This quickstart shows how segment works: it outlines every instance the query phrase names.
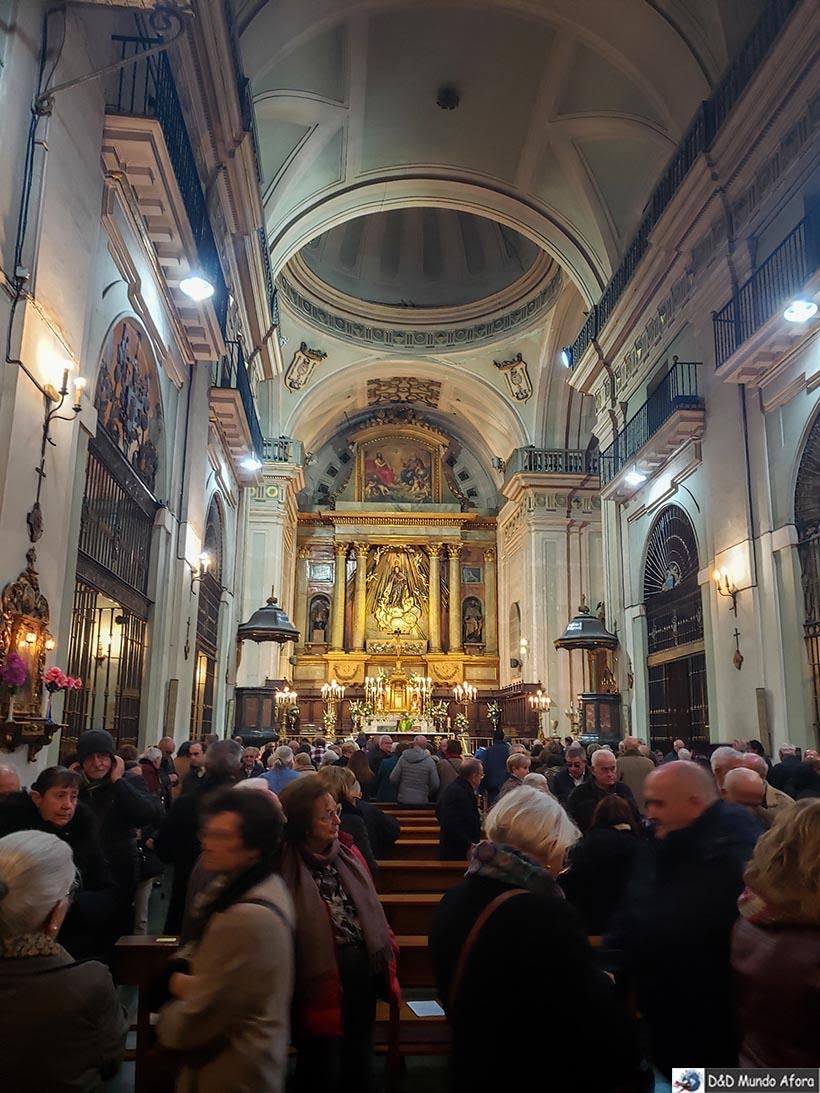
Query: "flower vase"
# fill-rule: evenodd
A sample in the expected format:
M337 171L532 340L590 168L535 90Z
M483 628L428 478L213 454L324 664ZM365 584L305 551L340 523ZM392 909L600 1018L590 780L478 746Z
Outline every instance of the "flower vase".
M45 718L46 723L53 724L52 708L53 694L49 691L47 702Z
M13 722L14 720L13 712L14 708L14 694L10 692L9 697L8 714L7 712L6 722Z

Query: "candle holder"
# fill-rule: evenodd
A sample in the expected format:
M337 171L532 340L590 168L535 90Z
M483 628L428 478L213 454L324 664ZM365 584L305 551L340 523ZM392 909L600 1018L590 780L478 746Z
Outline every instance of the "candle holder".
M280 740L285 741L287 737L287 722L288 712L290 708L297 704L298 694L290 688L288 684L283 689L274 691L274 701L277 714L280 721L280 728L279 732Z

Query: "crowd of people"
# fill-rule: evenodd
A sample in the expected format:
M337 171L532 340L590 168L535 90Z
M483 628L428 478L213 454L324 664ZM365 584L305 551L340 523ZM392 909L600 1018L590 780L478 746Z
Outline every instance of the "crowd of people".
M466 756L459 740L322 739L244 748L242 740L160 741L139 755L96 729L83 734L69 764L45 769L26 790L9 767L0 766L0 1000L11 1023L0 1046L0 1068L14 1090L97 1090L121 1058L128 1024L107 967L119 936L147 932L152 894L168 869L171 889L163 929L181 945L151 993L158 1036L180 1091L279 1093L285 1086L289 1043L295 1047L294 1090L365 1091L370 1087L376 1000L398 1001L397 948L373 883L401 828L382 801L410 809L435 805L441 860L467 862L464 880L443 894L429 940L438 993L452 1030L452 1089L492 1089L510 1076L509 1038L492 1035L492 1012L514 1012L545 1030L577 1015L594 1031L597 1050L568 1066L561 1087L573 1091L650 1090L653 1068L667 1077L678 1062L745 1067L820 1066L820 757L784 744L775 763L757 742L736 741L699 757L679 739L665 756L630 736L616 748L576 742L508 743L500 732L489 746ZM537 1052L515 1058L515 1081L524 1085L544 1076ZM44 1027L63 1046L32 1071L32 1050Z

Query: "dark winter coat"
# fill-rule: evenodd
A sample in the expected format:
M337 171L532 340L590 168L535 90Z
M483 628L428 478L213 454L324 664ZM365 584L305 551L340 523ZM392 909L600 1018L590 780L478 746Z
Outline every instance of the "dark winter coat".
M443 791L437 805L436 812L440 826L439 856L440 860L466 860L469 847L481 839L481 823L476 794L472 786L463 777L459 777Z
M103 852L119 889L129 903L138 878L139 858L137 847L137 828L157 826L163 819L164 810L161 799L151 795L132 779L120 778L114 782L107 777L91 788L82 781L79 791L80 801L90 807L96 819Z
M737 900L743 887L742 875L761 830L747 810L718 800L688 827L649 842L636 863L633 878L617 911L608 943L624 952L627 968L637 979L639 1007L647 1019L653 1061L667 1077L683 1052L706 1067L736 1067L735 1003L730 965L730 934L738 913Z
M377 875L379 870L370 840L367 826L357 806L344 801L341 806L340 826L341 830L351 836L354 844L364 859L373 877Z
M398 820L373 803L362 800L358 802L357 808L366 825L373 853L377 860L384 858L389 852L400 835L401 828Z
M528 1027L544 1030L559 1028L567 1013L583 1015L584 1024L595 1031L595 1050L584 1055L572 1069L572 1081L552 1085L576 1093L608 1093L632 1067L637 1056L634 1035L619 1011L612 982L598 969L579 917L556 888L555 895L527 893L514 896L496 910L484 924L469 955L456 999L450 1007L451 985L465 940L484 907L509 887L500 880L471 875L444 895L434 914L430 943L438 995L445 1007L452 1030L451 1089L456 1093L503 1089L538 1090L550 1086L541 1051L519 1051L513 1060L509 1036L486 1032L488 999L514 999L516 1012L526 1016ZM528 947L526 960L513 960L514 945L533 938L549 938L549 944Z
M484 776L482 788L488 795L491 801L495 799L501 786L506 779L508 774L506 763L510 753L510 745L503 741L499 741L494 743L487 748L481 760L484 768Z
M610 794L614 794L628 801L633 808L635 821L640 823L640 816L631 790L624 782L618 781L608 789L601 789L592 776L588 781L578 787L570 794L565 806L568 813L583 833L587 832L591 826L593 815L598 803Z
M559 883L570 903L577 909L589 934L599 935L605 932L631 878L635 860L642 843L641 837L630 830L623 831L610 827L598 827L590 830L571 850L568 870L560 876Z
M570 794L577 788L575 783L566 767L562 767L555 775L551 787L552 791L561 804L566 805ZM590 781L591 775L588 767L585 767L582 785Z
M80 801L70 822L62 828L45 822L29 794L20 792L10 795L0 813L0 837L19 831L34 830L55 835L71 847L81 886L75 894L59 935L60 944L77 960L106 955L106 946L117 925L117 911L120 899L103 854L94 816L89 807Z
M800 760L794 755L790 756L786 756L783 760L772 767L769 773L768 782L776 788L793 796L795 795L790 792L789 786L793 777L800 770L802 765Z
M390 775L398 762L399 755L393 754L384 757L378 766L378 772L375 776L375 800L385 803L389 802L396 803L398 799L398 786L391 782Z

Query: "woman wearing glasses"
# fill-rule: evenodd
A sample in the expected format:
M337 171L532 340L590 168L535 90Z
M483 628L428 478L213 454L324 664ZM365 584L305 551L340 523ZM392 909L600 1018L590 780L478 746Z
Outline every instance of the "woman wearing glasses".
M95 960L76 963L55 940L68 910L75 881L75 867L70 847L54 835L38 831L20 831L0 839L0 1010L3 1014L3 1034L0 1038L0 1069L4 1087L19 1093L78 1091L89 1093L102 1089L102 1080L116 1071L124 1048L127 1023L108 970Z
M364 1093L369 1089L373 1029L377 996L398 998L394 941L366 865L347 835L340 834L340 807L318 776L306 776L288 784L280 795L287 816L286 841L281 872L295 902L296 954L293 1039L297 1049L296 1089L301 1093L321 1088L326 1093L358 1090Z

